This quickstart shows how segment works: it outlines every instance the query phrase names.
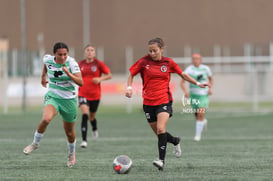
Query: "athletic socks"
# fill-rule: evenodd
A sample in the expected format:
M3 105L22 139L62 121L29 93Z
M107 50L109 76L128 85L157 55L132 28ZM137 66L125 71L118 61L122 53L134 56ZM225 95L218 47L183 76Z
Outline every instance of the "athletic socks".
M159 134L158 137L158 145L159 155L159 159L164 161L165 159L167 144L167 134L165 133L161 134Z
M201 136L204 126L204 121L198 120L196 120L196 134L194 135L199 136Z
M172 145L177 145L179 142L179 138L177 137L173 137L170 133L166 132L167 138L167 142L174 144Z
M39 143L43 137L43 134L42 133L38 133L37 130L36 130L34 134L34 136L33 143L38 144L39 144Z
M67 148L69 154L70 152L70 154L75 152L76 144L76 140L72 143L67 142Z
M97 122L96 118L92 121L91 122L92 130L95 131L97 130Z
M87 134L88 124L87 126L88 122L87 124L88 120L88 115L87 114L83 114L82 117L81 128L82 136L82 140L85 141L87 140Z

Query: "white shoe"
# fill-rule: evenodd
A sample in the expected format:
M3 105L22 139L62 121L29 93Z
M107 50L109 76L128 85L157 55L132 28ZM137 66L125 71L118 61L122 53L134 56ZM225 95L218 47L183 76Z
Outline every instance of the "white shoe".
M73 167L73 166L75 163L75 152L71 153L68 153L67 165L69 168Z
M180 145L180 140L182 139L178 138L179 139L179 143L176 145L174 145L174 149L173 152L177 159L178 158L180 157L182 153Z
M196 135L194 138L194 141L200 141L201 140L201 136Z
M164 163L164 161L159 159L153 161L153 165L157 167L159 169L157 170L163 171Z
M87 142L86 141L82 141L82 143L80 145L81 148L86 148L87 146Z
M23 153L26 155L28 155L33 151L37 149L38 149L39 145L40 144L31 143L33 144L28 145L25 149L24 147Z
M97 140L99 136L98 131L99 130L94 130L96 131L92 131L92 138L90 139L94 140Z

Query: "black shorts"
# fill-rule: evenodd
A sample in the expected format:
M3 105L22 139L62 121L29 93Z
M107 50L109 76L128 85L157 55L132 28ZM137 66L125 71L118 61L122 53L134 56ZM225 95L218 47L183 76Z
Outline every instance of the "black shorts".
M89 111L92 112L96 112L98 108L100 100L91 100L93 101L88 100L84 97L80 97L79 95L78 99L79 105L80 106L83 104L87 104L85 105L89 106Z
M157 120L157 115L162 112L166 112L169 113L169 117L173 116L172 115L172 102L168 102L170 103L163 104L156 106L143 105L143 110L145 114L146 118L149 123L154 122L158 121Z

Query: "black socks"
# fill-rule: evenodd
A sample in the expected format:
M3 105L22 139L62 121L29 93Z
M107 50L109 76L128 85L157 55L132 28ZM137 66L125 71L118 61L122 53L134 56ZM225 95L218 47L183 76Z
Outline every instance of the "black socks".
M95 131L97 130L97 122L96 118L92 121L91 122L92 130Z
M166 132L167 138L167 142L171 143L175 145L177 145L179 142L180 141L178 137L173 137L170 133Z
M88 119L88 115L87 114L83 114L82 117L81 128L82 136L82 140L85 141L87 140L87 127L88 129L87 125Z
M158 137L158 145L159 155L159 159L164 161L165 159L167 144L167 134L165 133L161 134L159 134Z

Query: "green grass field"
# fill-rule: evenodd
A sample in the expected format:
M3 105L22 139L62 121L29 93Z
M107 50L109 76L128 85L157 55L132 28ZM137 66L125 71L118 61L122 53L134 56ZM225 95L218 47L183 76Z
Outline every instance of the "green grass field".
M141 107L137 108L130 114L125 113L122 108L101 106L97 115L100 138L96 141L91 141L91 133L89 128L88 149L83 149L79 147L81 141L80 132L80 114L76 125L77 141L76 165L72 168L66 168L66 140L61 121L59 116L55 118L49 126L38 150L27 156L22 153L23 148L32 142L34 132L41 117L41 110L29 110L25 113L14 113L6 115L0 114L0 180L107 180L145 180L149 181L158 180L191 180L195 181L218 180L241 180L273 180L273 113L221 112L208 112L207 117L209 122L208 131L204 133L202 141L197 143L193 141L194 131L194 123L192 114L176 112L167 125L167 130L174 135L179 135L182 139L182 157L177 159L172 153L172 145L168 144L165 167L164 172L160 172L152 165L152 161L158 157L157 146L157 139L148 125L141 110ZM114 157L126 153L133 161L132 171L127 175L118 175L113 171L112 164Z

